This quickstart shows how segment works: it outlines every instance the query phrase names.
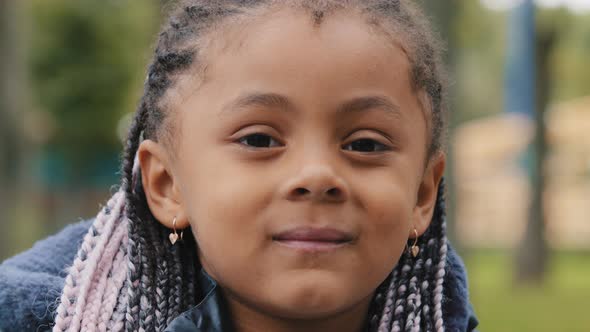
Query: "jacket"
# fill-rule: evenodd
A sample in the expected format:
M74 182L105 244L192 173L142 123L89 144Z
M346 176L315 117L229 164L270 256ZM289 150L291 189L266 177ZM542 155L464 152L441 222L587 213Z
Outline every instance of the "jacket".
M69 225L58 233L38 242L30 249L4 261L0 266L0 332L25 331L50 331L53 324L54 313L57 308L67 272L66 268L70 266L81 243L93 220L88 220ZM201 302L176 317L167 327L166 332L225 332L233 330L227 308L216 283L202 269L198 276L202 294L206 294ZM446 326L446 331L474 331L478 323L468 299L467 280L463 263L455 251L449 246L443 300L443 316Z

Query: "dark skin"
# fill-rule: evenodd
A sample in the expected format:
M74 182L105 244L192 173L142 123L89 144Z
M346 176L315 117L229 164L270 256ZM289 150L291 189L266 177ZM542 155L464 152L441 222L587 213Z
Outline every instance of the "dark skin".
M359 16L349 13L333 13L319 27L313 25L308 14L290 10L280 10L242 26L228 26L224 48L218 43L208 43L206 79L196 77L196 70L181 76L167 98L172 117L173 144L148 140L141 143L139 154L143 184L151 211L162 224L172 229L172 219L177 218L177 229L190 228L199 244L199 258L206 271L219 283L227 300L237 331L361 331L374 291L394 268L409 239L424 233L431 221L438 187L445 168L445 154L426 155L429 142L429 110L424 110L410 81L410 64L403 49L372 30ZM279 233L297 227L330 228L346 233L350 237L341 245L320 250L307 250L276 239Z

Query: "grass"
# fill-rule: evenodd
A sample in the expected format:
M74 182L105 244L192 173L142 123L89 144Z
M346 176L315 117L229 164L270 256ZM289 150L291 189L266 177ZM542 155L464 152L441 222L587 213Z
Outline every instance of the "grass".
M482 332L541 331L590 332L590 253L557 252L551 255L549 266L543 285L527 285L515 287L512 277L512 257L509 253L494 251L476 251L464 256L469 276L470 296L480 323L478 330Z

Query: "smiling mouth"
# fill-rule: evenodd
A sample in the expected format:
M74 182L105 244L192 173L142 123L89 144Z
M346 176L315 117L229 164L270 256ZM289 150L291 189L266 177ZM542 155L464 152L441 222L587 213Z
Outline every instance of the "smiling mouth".
M282 246L299 251L306 252L321 252L334 250L348 245L353 241L353 236L349 233L330 228L314 228L304 227L302 228L296 228L273 236L272 240Z

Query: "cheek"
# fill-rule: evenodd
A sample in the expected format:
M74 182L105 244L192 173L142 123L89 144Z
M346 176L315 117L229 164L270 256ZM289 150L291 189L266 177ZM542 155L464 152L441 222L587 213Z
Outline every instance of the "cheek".
M393 270L397 263L405 248L408 235L408 226L404 223L397 223L388 219L381 224L373 226L367 233L367 240L368 244L366 247L367 252L365 256L369 263L367 267L382 279Z
M405 248L412 224L414 202L411 188L413 184L389 178L390 182L382 181L380 186L377 182L372 186L365 185L356 189L361 192L360 197L364 197L363 203L367 218L363 225L363 233L362 237L364 254L372 268L386 274L394 268L398 261L400 256ZM386 186L382 183L391 183Z
M228 269L240 269L244 262L250 262L254 260L255 253L260 250L259 246L264 243L264 234L262 221L259 215L269 203L272 192L266 189L270 186L265 181L263 176L254 174L250 176L249 172L235 162L222 155L202 154L200 161L195 161L185 174L183 198L191 227L199 246L201 261L204 267L214 278L218 279L216 271L225 275Z
M214 150L223 150L217 147L217 149L201 150L198 156L192 159L186 158L181 177L183 202L188 209L190 220L198 225L202 223L207 223L209 227L223 227L232 228L246 226L252 224L244 222L255 212L259 210L269 203L272 192L267 189L269 185L264 174L256 174L257 168L248 169L232 158L230 154Z

